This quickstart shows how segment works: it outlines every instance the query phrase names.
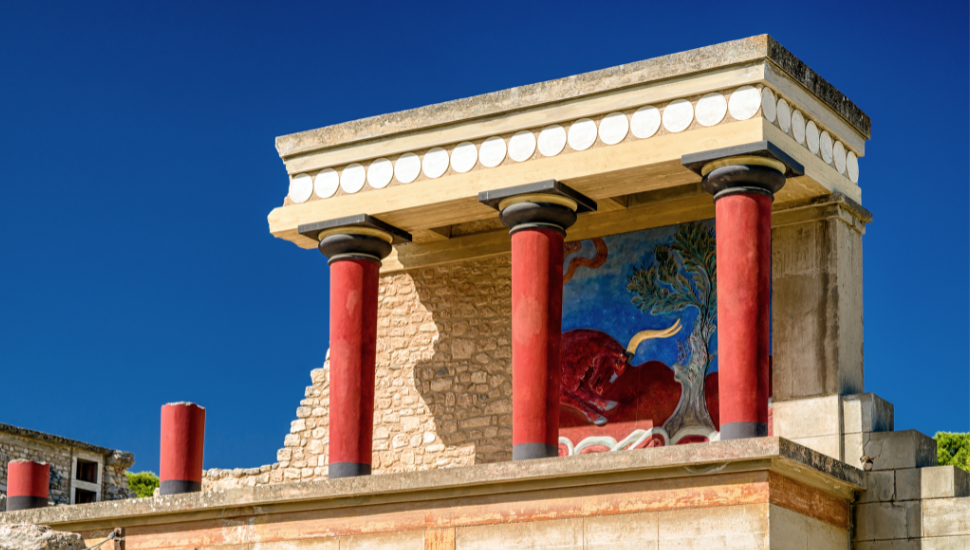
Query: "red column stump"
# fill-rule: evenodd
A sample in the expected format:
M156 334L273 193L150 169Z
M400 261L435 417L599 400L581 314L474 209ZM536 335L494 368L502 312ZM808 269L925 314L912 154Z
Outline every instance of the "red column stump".
M49 498L50 468L49 463L23 460L16 460L8 463L7 496L7 510L12 511L47 507Z
M205 419L205 408L192 403L180 402L163 405L161 412L160 482L160 493L164 495L197 492L201 491L202 481Z

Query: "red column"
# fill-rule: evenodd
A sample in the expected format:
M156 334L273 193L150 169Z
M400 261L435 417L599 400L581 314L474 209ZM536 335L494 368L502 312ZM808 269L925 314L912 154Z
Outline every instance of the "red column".
M161 412L160 481L160 494L167 495L201 491L203 460L205 417L205 409L193 403L181 402L163 405Z
M513 394L513 460L558 456L559 397L560 393L560 354L562 321L563 249L564 236L562 232L545 228L523 228L512 233L512 372Z
M716 199L719 389L721 440L767 436L769 385L769 311L771 284L771 210L772 198L768 193L730 193Z
M329 478L370 475L371 469L379 275L380 262L356 257L331 259L330 330L329 458Z
M50 467L49 463L21 460L8 462L7 491L7 510L12 511L46 507L48 505L49 493Z

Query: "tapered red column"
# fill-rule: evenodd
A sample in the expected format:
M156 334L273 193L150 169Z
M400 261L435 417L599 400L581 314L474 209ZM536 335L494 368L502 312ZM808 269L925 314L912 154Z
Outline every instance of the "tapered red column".
M563 246L566 229L575 222L580 205L587 211L595 209L595 202L554 181L480 194L479 200L499 209L502 223L511 229L512 265L512 343L513 461L558 456L558 441L561 365L560 353L562 325Z
M177 494L201 491L202 483L205 416L205 408L192 403L180 402L165 404L161 410L160 477L160 494L164 495Z
M300 227L300 233L320 240L318 250L329 258L330 272L330 370L328 474L330 478L371 475L375 381L379 281L380 261L392 252L392 242L410 241L410 235L366 215L360 215Z
M49 463L24 460L15 460L8 463L7 482L7 510L12 511L47 507L49 496L50 467Z

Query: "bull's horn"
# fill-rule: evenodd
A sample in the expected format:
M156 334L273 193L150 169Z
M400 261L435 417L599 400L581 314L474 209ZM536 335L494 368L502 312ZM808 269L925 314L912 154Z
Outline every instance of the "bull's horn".
M645 340L659 338L666 338L676 335L681 329L681 323L679 318L673 325L666 329L658 330L644 330L637 333L630 341L626 349L627 354L634 355L639 345Z

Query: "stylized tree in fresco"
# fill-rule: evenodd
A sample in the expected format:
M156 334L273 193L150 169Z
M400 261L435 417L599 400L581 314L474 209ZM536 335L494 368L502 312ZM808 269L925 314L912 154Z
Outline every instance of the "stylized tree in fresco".
M647 268L641 265L628 280L627 289L635 295L631 300L640 310L655 315L666 314L692 307L697 309L699 313L686 345L678 340L678 361L673 367L675 378L681 385L683 390L676 410L663 426L672 437L684 427L703 426L714 429L704 398L704 383L707 372L715 356L711 349L711 340L716 330L717 301L716 290L716 248L714 231L695 223L689 223L681 226L675 237L674 244L657 246L654 251L655 261Z

